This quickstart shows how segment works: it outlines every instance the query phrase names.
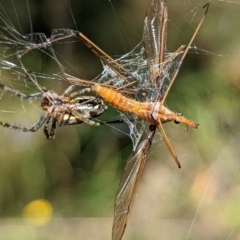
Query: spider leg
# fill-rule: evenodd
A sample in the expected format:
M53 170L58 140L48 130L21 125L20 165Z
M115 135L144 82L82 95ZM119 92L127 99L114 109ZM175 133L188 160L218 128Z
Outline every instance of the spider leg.
M29 129L25 127L21 127L13 124L1 121L0 120L0 125L7 128L11 129L20 130L24 132L28 132L29 130Z
M54 119L53 118L52 123L49 135L48 139L54 139L55 137L56 129L56 125L57 121L58 120Z
M47 116L45 121L46 123L44 127L44 133L47 139L50 139L50 136L48 126L51 119L52 118L48 116L48 118Z
M29 129L29 131L34 132L38 130L38 129L42 127L42 126L48 119L47 114L43 114L45 115L42 115L38 121Z
M20 58L18 58L20 64L22 68L25 73L27 79L35 86L39 89L42 94L47 91L46 90L46 89L42 87L38 84L37 80L33 78L30 71L25 68Z
M119 118L108 120L99 120L99 124L101 125L106 124L106 125L121 124L127 124L127 121L124 119L120 117L117 117ZM134 119L130 119L129 118L130 122L135 122L135 121Z
M41 99L42 97L42 93L38 92L40 93L35 93L28 95L26 95L26 99L29 101L38 100L36 99Z
M38 130L46 121L47 120L46 115L44 115L30 128L29 128L18 126L14 124L9 123L1 121L0 120L0 125L7 128L11 129L20 130L24 132L34 132Z
M69 95L70 98L72 98L76 96L77 95L82 95L86 93L87 91L87 93L92 92L91 88L84 88L80 90L72 92L70 95L70 92L77 86L75 85L71 85L64 91L63 96Z
M26 100L30 101L37 99L40 99L42 97L42 93L36 93L28 95L25 94L19 91L12 88L8 87L7 86L0 83L0 89L1 89L6 92L8 92L15 96L25 99L28 99Z
M71 85L66 89L65 90L63 93L63 96L65 96L69 94L75 87L75 85Z
M69 95L70 98L72 98L76 96L77 95L82 95L86 93L92 92L92 89L90 88L83 88L83 89L76 91L75 91L70 94Z
M95 126L100 126L101 124L102 123L96 122L94 121L89 119L89 116L84 115L80 115L78 112L75 111L74 110L73 115L76 121L84 122L90 125ZM79 123L74 123L77 124Z

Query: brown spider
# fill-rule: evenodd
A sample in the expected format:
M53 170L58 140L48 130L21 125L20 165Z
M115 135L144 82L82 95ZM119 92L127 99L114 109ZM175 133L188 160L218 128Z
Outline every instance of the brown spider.
M0 125L7 128L14 129L18 129L24 132L34 132L41 128L45 124L44 128L44 132L48 140L49 139L54 139L56 131L56 125L62 126L80 124L84 122L90 125L99 126L102 122L95 122L91 119L99 116L106 111L107 107L102 100L93 96L80 96L86 92L89 92L89 89L84 89L77 91L72 92L75 86L71 85L64 91L62 95L58 95L57 93L52 90L47 90L41 87L30 77L30 81L34 83L39 89L40 87L41 92L27 95L17 90L8 87L0 83L0 88L7 92L11 93L11 94L30 101L38 99L41 99L41 106L45 113L40 118L32 127L28 128L19 126L6 122L0 121Z

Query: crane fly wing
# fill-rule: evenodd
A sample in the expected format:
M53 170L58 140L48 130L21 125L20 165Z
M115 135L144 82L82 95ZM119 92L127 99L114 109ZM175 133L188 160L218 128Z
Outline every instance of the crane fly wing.
M162 94L162 89L164 81L164 76L162 70L165 57L166 39L167 33L166 35L167 27L168 15L167 4L166 0L149 0L149 3L145 19L144 18L143 39L144 45L149 67L151 72L150 77L150 81L154 81L158 94L158 98L159 100Z
M148 63L150 67L156 66L159 67L159 63L160 64L164 61L164 57L166 44L166 39L167 17L167 4L165 0L150 0L149 3L145 19L144 18L143 38L145 50L147 55Z
M144 168L146 161L152 142L155 132L156 127L154 125L152 130L148 136L138 147L134 155L130 157L127 161L126 166L121 179L117 192L115 199L114 212L114 216L112 234L112 240L121 240L125 230L129 217L132 207L137 191L139 184Z

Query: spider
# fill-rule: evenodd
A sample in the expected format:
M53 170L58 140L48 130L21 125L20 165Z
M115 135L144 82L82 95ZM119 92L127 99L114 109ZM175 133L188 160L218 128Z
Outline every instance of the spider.
M32 127L28 128L19 126L6 122L0 121L0 125L7 128L12 129L18 129L24 132L35 132L41 128L45 123L44 129L44 133L47 139L53 139L55 137L57 122L59 126L72 125L80 124L84 122L90 125L94 126L98 126L102 124L101 122L96 122L90 119L97 117L101 115L106 111L107 107L102 100L93 96L82 96L85 92L89 92L89 89L83 89L76 91L72 92L75 86L71 85L64 91L62 95L58 95L57 93L52 90L47 90L41 87L30 77L30 81L34 83L41 91L41 92L28 95L0 83L0 89L10 93L15 96L25 99L29 101L41 99L41 106L45 113L39 119Z

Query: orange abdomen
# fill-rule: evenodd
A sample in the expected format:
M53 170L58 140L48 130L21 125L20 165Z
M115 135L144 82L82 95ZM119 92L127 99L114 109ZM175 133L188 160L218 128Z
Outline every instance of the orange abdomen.
M110 88L106 87L97 84L95 85L94 85L92 89L108 103L110 104L117 109L118 109L122 111L133 113L139 117L148 121L149 121L148 115L148 111L151 111L151 106L152 105L147 102L139 102L129 98L114 90Z
M153 124L157 125L160 123L164 123L169 122L174 120L177 122L185 124L190 127L196 128L200 125L186 118L181 114L173 112L164 106L160 101L152 102L139 102L129 98L116 91L113 89L96 84L92 88L98 95L104 99L104 101L110 104L117 109L123 111L135 114L137 116Z

